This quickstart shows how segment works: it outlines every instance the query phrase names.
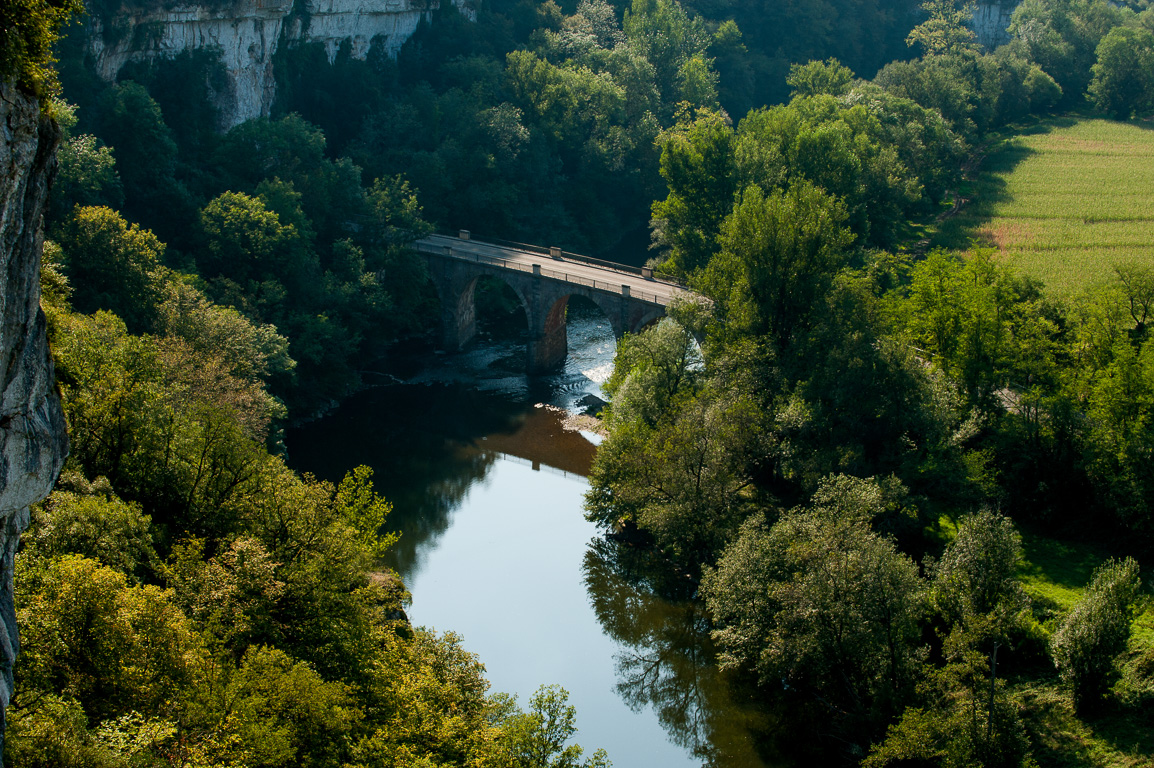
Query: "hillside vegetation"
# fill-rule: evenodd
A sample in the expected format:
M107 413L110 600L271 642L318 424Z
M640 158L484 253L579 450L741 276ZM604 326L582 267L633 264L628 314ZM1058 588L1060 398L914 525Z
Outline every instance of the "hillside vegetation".
M435 224L599 250L648 222L655 266L682 276L709 301L671 307L668 320L620 343L586 507L591 521L657 552L668 579L632 574L639 590L690 589L701 602L691 630L790 737L775 746L798 764L963 767L1149 763L1154 710L1154 651L1148 643L1142 563L1154 549L1154 270L1132 262L1075 300L1061 296L981 242L923 253L912 235L949 205L980 147L1024 121L1089 107L1122 120L1154 111L1154 10L1096 0L1025 0L1013 15L1010 44L985 52L974 43L961 2L930 0L899 34L900 15L865 9L859 35L840 35L833 11L870 3L535 2L522 0L482 8L474 24L446 4L393 62L300 46L279 58L275 114L215 135L210 85L219 64L211 51L126 68L117 84L99 82L74 37L61 56L66 141L48 217L44 303L75 449L57 492L37 510L17 568L17 606L25 638L7 752L20 765L573 766L572 715L561 691L545 688L524 713L487 689L480 665L456 640L408 627L403 586L376 568L387 507L361 469L336 486L293 475L280 457L278 424L352 391L363 363L430 326L436 304L409 242ZM1060 127L1011 143L994 171L1048 156L1083 165L1068 191L1127 190L1142 157L1086 154L1089 124ZM1043 183L1034 171L1021 182L990 175L975 194L993 207L1023 196L1016 221L1047 223L1046 243L1062 241L1058 217L1073 200L1028 199ZM1078 201L1074 218L1134 218L1139 194ZM1088 541L1071 572L1018 528ZM881 67L858 42L879 28L903 55Z

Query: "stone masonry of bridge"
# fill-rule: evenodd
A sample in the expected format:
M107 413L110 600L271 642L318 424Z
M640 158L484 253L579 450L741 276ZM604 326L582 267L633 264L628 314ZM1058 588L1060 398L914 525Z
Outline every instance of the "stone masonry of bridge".
M429 274L441 301L441 346L448 351L460 351L476 334L474 291L479 278L486 275L498 278L511 287L522 304L529 324L528 371L532 374L548 372L562 363L567 353L565 313L569 296L578 295L590 299L605 313L617 338L627 333L636 333L665 314L665 307L676 298L694 294L672 282L656 279L646 270L587 259L553 249L519 245L500 245L476 240L463 231L457 237L433 235L415 242L414 249L426 258Z

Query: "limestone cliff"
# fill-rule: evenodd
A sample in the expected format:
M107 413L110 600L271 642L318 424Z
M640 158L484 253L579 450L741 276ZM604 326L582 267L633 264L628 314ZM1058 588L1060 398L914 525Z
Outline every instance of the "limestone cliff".
M983 0L977 3L971 25L975 32L977 41L985 47L990 50L1010 41L1010 37L1006 30L1009 25L1014 11L1019 4L1019 0Z
M186 50L217 49L229 78L229 92L217 95L224 129L269 112L276 92L272 59L279 45L300 42L323 43L331 61L346 40L350 43L352 56L363 59L373 46L381 46L392 57L439 4L439 0L298 0L294 11L294 0L235 0L226 3L182 2L143 9L123 9L104 21L93 16L90 23L89 48L100 77L112 82L126 62L172 57ZM472 14L466 0L453 0L465 13Z
M39 271L43 240L41 214L56 165L55 155L60 135L55 123L41 115L39 102L10 85L0 83L0 757L2 761L4 715L12 694L14 660L19 648L13 598L13 562L20 535L29 521L29 505L44 497L52 487L67 452L68 444L62 408L55 388L53 368L46 341L44 316L40 309Z

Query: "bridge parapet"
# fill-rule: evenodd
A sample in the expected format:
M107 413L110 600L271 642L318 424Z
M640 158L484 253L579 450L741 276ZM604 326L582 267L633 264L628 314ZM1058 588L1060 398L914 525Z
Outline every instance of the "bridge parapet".
M556 246L542 246L489 237L478 238L466 230L460 230L459 234L446 236L468 241L474 241L526 253L535 253L550 257L555 260L576 262L614 271L653 279L659 282L683 287L687 287L686 282L675 276L655 271L646 267L640 267L599 259L574 252L566 251Z
M655 282L663 283L681 289L670 293L643 290L627 284L579 274L573 271L548 267L543 264L520 261L483 253L464 247L455 247L450 244L431 243L426 240L414 242L414 249L427 255L447 257L535 275L621 295L661 306L667 306L681 292L689 292L683 286L654 278ZM596 266L602 271L618 272L624 275L648 278L641 268L634 272L602 266L607 263L588 258L584 263ZM471 237L466 243L472 244L480 242ZM626 265L612 265L620 268ZM561 263L565 263L563 255Z
M440 297L442 309L442 345L449 350L459 350L476 334L474 291L478 278L487 275L501 279L515 291L523 306L529 326L528 366L531 373L546 372L562 362L567 352L565 311L570 295L582 295L601 307L617 336L637 331L665 314L665 308L678 297L694 295L682 285L656 279L646 270L589 259L578 260L554 255L560 249L479 241L464 232L459 236L433 235L414 242L413 249L426 256L430 275Z

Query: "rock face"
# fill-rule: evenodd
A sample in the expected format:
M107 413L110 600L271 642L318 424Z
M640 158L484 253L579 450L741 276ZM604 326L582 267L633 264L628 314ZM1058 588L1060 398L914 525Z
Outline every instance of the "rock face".
M297 0L295 13L293 0L235 0L226 3L184 2L142 10L121 10L105 23L94 16L90 22L89 48L100 76L111 83L127 62L173 57L182 52L203 49L218 49L229 79L228 93L218 94L223 130L255 117L268 115L276 93L272 58L280 45L303 42L324 44L331 63L344 42L349 41L353 57L363 59L374 46L383 46L386 54L392 57L439 4L439 0ZM466 15L475 16L465 0L452 0Z
M1006 30L1009 25L1014 11L1019 4L1019 0L984 0L977 3L971 25L975 32L977 41L986 48L991 50L1010 41L1010 36Z
M2 757L4 716L12 694L13 666L19 647L13 598L13 562L20 535L29 522L29 506L49 493L67 453L68 443L61 403L55 388L53 367L47 346L44 315L40 309L39 269L43 242L42 211L56 164L55 153L60 133L54 122L41 116L39 102L8 84L0 84L0 329L0 761Z

